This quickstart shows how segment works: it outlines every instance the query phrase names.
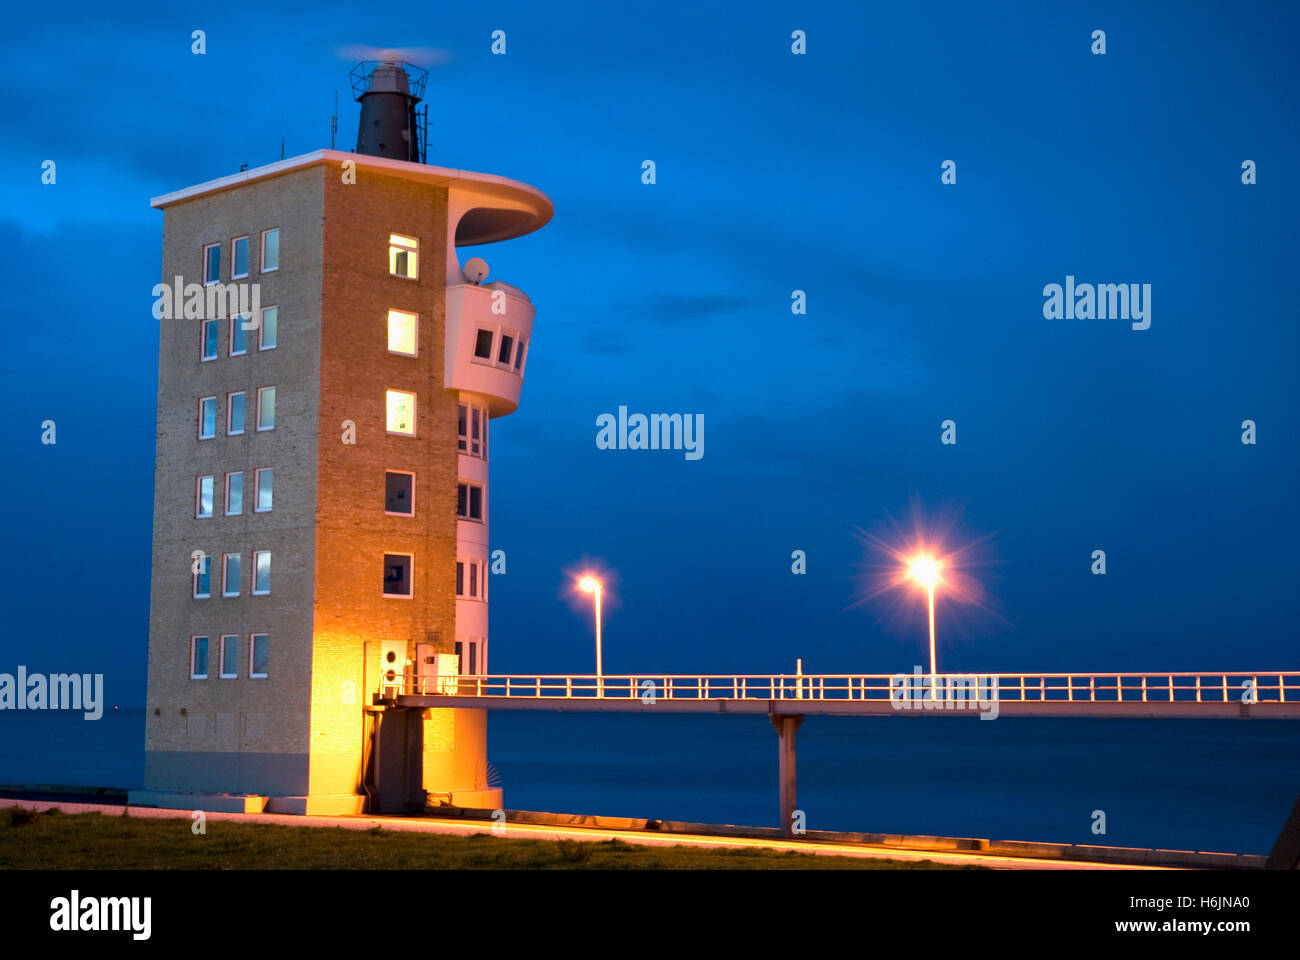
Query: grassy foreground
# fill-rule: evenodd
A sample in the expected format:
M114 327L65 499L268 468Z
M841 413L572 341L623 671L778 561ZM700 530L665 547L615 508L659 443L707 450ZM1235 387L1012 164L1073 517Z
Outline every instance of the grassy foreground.
M942 869L947 866L928 861L904 861L786 853L759 849L710 850L684 846L647 847L615 841L516 839L480 834L467 837L382 829L358 830L336 827L304 827L208 820L205 834L194 835L190 818L134 818L93 813L69 815L57 810L40 813L15 807L0 809L0 869L901 869Z

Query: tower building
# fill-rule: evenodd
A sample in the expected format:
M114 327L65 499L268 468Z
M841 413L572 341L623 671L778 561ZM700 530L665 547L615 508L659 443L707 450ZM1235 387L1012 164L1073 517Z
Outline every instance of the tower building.
M132 804L326 814L376 810L376 770L382 761L375 734L383 719L371 696L384 685L455 683L453 674L484 674L488 668L490 423L516 410L530 353L534 307L519 288L487 279L487 265L460 249L520 237L548 223L553 205L538 189L506 178L426 165L418 121L425 77L391 61L354 70L361 113L356 153L323 149L168 193L150 202L164 214L162 282L155 290L159 332L157 435L144 789L131 792ZM461 806L501 806L501 791L488 781L485 710L428 710L406 725L408 780L403 794L414 804L426 793Z

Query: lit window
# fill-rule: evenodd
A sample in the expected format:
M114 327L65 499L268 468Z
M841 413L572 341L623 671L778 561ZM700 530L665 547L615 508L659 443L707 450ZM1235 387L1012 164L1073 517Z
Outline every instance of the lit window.
M389 352L413 357L417 355L417 314L391 309L388 312L388 348Z
M268 672L269 650L269 636L265 634L251 634L250 639L250 665L249 674L250 678L265 678Z
M414 515L413 494L414 474L409 472L385 471L386 483L385 513L395 515L410 516Z
M265 595L270 593L271 551L253 551L253 577L252 594L257 595Z
M243 472L228 472L225 477L225 512L226 516L241 515L243 511Z
M270 306L261 309L261 321L259 325L259 350L266 350L273 349L277 346L278 338L278 306Z
M491 360L494 335L493 331L481 329L477 331L475 350L474 355L479 358Z
M223 584L222 597L234 597L240 595L241 581L241 571L240 554L223 554Z
M257 431L265 431L273 429L275 425L275 406L276 390L274 386L258 388L257 399Z
M483 517L482 510L482 501L483 487L478 484L462 482L458 484L458 514L459 518L482 521Z
M389 258L390 274L418 280L418 239L393 234L390 235Z
M207 671L208 637L194 636L191 639L191 648L190 679L207 679Z
M415 412L416 394L407 392L394 390L388 390L386 394L387 412L387 432L415 436Z
M521 369L523 363L526 341L521 339L518 344L514 361L514 370L518 373Z
M241 355L247 353L247 329L246 325L249 319L248 315L231 316L230 326L229 356Z
M241 391L227 394L227 435L236 435L243 434L245 429L245 393Z
M383 597L410 598L412 594L412 567L413 557L408 554L384 554L384 570Z
M220 639L219 677L223 679L238 677L237 666L238 642L238 635L222 635Z
M261 232L261 273L276 271L279 266L279 229L275 228Z
M201 325L201 361L207 361L216 359L218 355L219 328L217 320L204 320Z
M249 272L248 261L249 236L244 236L232 240L232 280L247 277Z
M198 572L192 574L192 596L196 599L209 598L211 583L211 558L204 554L198 560Z
M197 478L196 489L196 518L208 518L213 516L214 476L202 476Z
M216 403L218 399L214 396L200 398L199 403L198 432L199 439L213 438L215 434Z
M203 280L204 286L220 282L221 244L206 245L203 249Z
M486 409L474 404L460 404L458 410L458 451L486 459L487 453L487 439L488 417Z
M503 334L501 339L500 348L498 354L498 362L508 365L511 361L514 343L514 339L512 336Z
M255 471L255 512L268 512L272 510L273 496L273 468L260 468Z

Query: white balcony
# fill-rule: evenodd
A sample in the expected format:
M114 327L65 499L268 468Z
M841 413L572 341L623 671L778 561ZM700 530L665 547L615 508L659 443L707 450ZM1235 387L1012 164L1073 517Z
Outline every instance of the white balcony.
M446 337L445 380L447 388L476 394L485 399L492 417L503 416L517 409L531 338L534 309L525 293L507 284L494 282L479 285L468 283L448 285L446 292L447 333Z

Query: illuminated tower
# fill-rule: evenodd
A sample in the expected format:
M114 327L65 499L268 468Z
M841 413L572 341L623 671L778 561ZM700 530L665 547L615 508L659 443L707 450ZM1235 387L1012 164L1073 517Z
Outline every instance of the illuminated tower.
M488 423L517 408L531 335L534 307L518 288L485 280L486 263L462 260L457 248L517 238L547 224L553 208L541 191L510 179L425 165L417 119L425 79L403 64L385 63L354 70L362 109L357 153L318 150L154 198L151 205L164 211L159 369L145 788L130 797L138 804L323 813L358 812L373 789L375 712L370 696L382 686L385 658L426 687L437 672L486 673L488 652ZM500 806L501 793L487 783L485 710L432 710L420 718L420 765L414 785L462 806Z

